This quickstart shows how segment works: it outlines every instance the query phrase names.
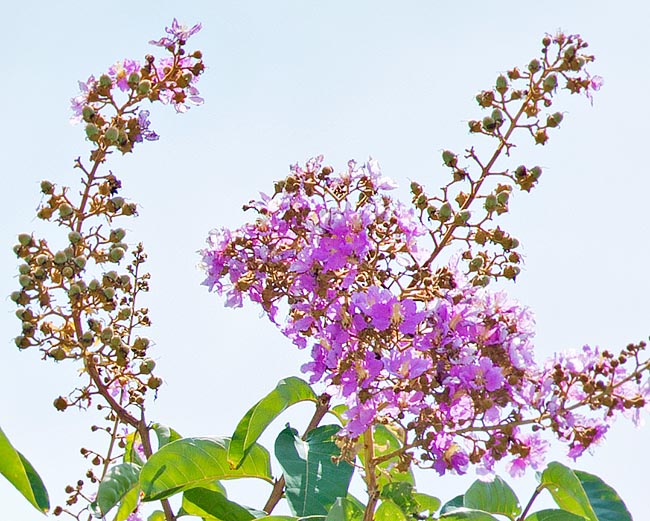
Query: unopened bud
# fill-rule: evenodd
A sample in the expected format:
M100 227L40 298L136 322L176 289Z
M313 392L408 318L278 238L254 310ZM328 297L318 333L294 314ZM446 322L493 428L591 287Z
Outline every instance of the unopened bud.
M90 122L96 115L96 113L92 106L84 106L82 110L82 117L85 122Z
M104 88L111 87L112 85L112 81L110 77L106 74L102 74L99 79L99 86Z
M138 94L145 95L149 93L151 89L151 81L147 80L143 80L138 83L137 90Z
M446 221L450 218L452 213L452 209L449 203L445 203L439 208L438 212L438 216L441 221Z
M34 282L32 278L28 275L23 274L19 276L19 282L20 286L26 289L30 289L33 288Z
M557 112L547 117L547 126L553 128L557 127L562 121L563 119L563 114L559 112Z
M72 267L68 266L65 266L62 271L62 275L66 278L72 278L74 275L74 271Z
M556 75L552 74L545 78L542 85L545 92L551 92L555 90L557 86L558 83Z
M73 298L77 296L81 293L81 289L79 285L77 284L72 284L69 289L68 292L68 297Z
M27 247L27 246L31 246L33 240L31 234L22 233L18 235L18 240L21 245Z
M31 269L29 265L27 264L21 264L18 268L19 274L23 275L27 275L30 273Z
M79 232L73 231L68 234L68 239L70 243L75 245L79 243L82 238L82 236Z
M482 121L482 126L485 131L490 132L494 131L496 127L496 123L494 119L491 117L484 117Z
M113 288L105 288L103 291L104 295L106 299L110 300L115 296L115 292Z
M67 257L65 253L62 251L58 251L54 256L53 260L55 264L59 265L63 264L67 261Z
M156 364L154 360L150 358L148 358L143 360L140 364L139 369L141 374L150 374L153 370L155 368Z
M98 126L92 123L90 123L86 125L85 130L86 135L88 139L92 141L96 141L98 139L100 132L100 130Z
M153 376L151 376L147 382L147 386L151 389L157 389L161 386L163 382L161 378Z
M59 215L61 219L66 219L70 217L73 213L74 211L71 205L67 203L62 203L59 207L58 212L59 210Z
M507 93L508 87L508 83L506 77L502 75L501 75L497 77L496 84L496 90L501 94L505 94L506 91Z

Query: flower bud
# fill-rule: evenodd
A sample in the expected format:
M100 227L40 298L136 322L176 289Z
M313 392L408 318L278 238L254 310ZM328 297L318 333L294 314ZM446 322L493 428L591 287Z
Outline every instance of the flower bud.
M109 237L109 241L114 242L120 242L125 237L126 233L124 229L122 228L117 228L119 229L112 230L110 233Z
M517 179L521 179L527 175L527 170L525 166L524 165L520 165L520 166L516 168L514 174Z
M511 280L514 280L520 272L520 268L516 266L511 266L509 265L504 268L503 273L504 277Z
M103 293L105 297L107 300L111 300L115 295L115 292L113 288L104 288Z
M448 150L444 150L442 154L443 164L444 162L445 166L451 167L455 167L457 164L457 158L456 154Z
M110 202L116 210L119 210L124 204L124 198L120 196L115 196L110 199Z
M102 330L100 334L100 340L104 343L109 343L114 335L114 332L112 328L108 327Z
M67 294L69 298L74 298L80 295L81 291L80 285L76 284L72 284L69 289Z
M38 210L37 215L38 218L44 220L49 220L51 217L53 213L53 209L49 207L43 207Z
M20 291L15 291L11 293L10 298L13 302L17 303L21 300L22 294L22 292Z
M100 286L100 282L96 279L92 279L88 285L89 290L92 291L96 291Z
M65 266L62 271L62 275L66 278L72 278L74 275L74 270L69 266Z
M112 81L110 77L106 74L102 74L99 79L99 86L104 88L111 87L112 85Z
M136 72L132 72L129 76L127 80L128 85L132 88L135 88L138 84L140 80L140 75Z
M481 131L481 124L479 121L475 120L471 120L468 122L469 130L472 133L476 133Z
M529 173L534 180L537 181L541 175L542 171L541 167L537 166L535 166L529 170Z
M548 47L551 43L551 39L549 36L545 36L542 40L542 44L544 48Z
M53 193L54 185L50 182L46 180L42 180L44 181L41 181L40 188L42 193L48 195Z
M471 260L469 264L469 268L470 272L474 272L479 270L483 265L484 261L482 257L476 257Z
M122 214L125 216L130 216L136 214L137 209L137 205L134 203L126 203L122 208Z
M110 347L114 349L117 349L122 346L122 340L119 335L114 335L110 340Z
M472 280L473 285L475 286L484 287L488 285L489 283L489 277L485 275L481 276L479 276Z
M59 210L59 217L62 219L66 219L72 216L72 215L74 211L71 205L67 203L62 203L59 207L58 212Z
M510 196L509 192L505 191L501 192L497 195L497 200L498 204L503 205L507 204Z
M82 256L78 256L74 258L74 263L81 271L85 268L87 261L86 257Z
M120 320L124 320L128 319L131 315L131 309L127 307L124 307L120 309L118 313L118 317Z
M486 197L484 205L485 209L489 212L492 212L497 206L497 199L495 195L491 194Z
M491 115L492 119L496 122L497 126L499 126L503 123L504 119L504 118L503 114L501 110L497 108L496 108L492 111Z
M458 224L464 225L468 222L471 217L471 212L468 210L462 210L457 214L455 218L455 222Z
M22 335L15 337L14 341L16 346L21 349L24 349L30 346L31 344L28 338Z
M94 340L94 336L92 332L88 331L87 331L82 335L81 339L81 343L85 346L87 347L91 345L93 345L92 344Z
M25 264L21 264L18 268L19 274L23 275L27 275L30 273L31 269L29 265Z
M105 135L105 139L110 143L114 143L118 141L119 135L119 129L113 126L111 126L106 130Z

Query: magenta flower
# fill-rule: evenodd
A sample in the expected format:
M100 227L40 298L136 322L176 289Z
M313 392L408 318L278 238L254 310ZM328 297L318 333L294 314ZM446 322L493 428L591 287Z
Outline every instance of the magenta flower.
M159 135L149 128L150 122L148 118L150 113L148 110L141 110L138 114L138 124L140 131L140 133L136 135L135 140L137 142L142 142L143 140L154 141L159 140Z
M88 103L88 95L90 91L94 86L96 82L95 78L92 74L86 82L78 81L80 93L77 97L71 98L71 108L73 115L70 119L70 123L73 124L79 123L82 119L82 113L83 109Z
M158 40L151 40L149 44L162 47L168 47L177 42L185 42L193 35L200 31L202 27L201 23L196 24L190 28L185 25L179 24L176 18L174 18L170 27L166 27L165 30L172 38L164 37Z
M138 61L128 59L124 59L122 62L118 61L108 69L108 74L113 80L119 89L124 92L131 90L131 88L128 83L129 75L140 72L140 65Z

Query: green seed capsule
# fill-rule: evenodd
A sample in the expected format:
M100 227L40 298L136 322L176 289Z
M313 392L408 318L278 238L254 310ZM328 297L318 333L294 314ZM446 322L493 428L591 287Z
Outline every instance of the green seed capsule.
M542 85L545 92L551 92L555 90L557 86L558 82L556 75L552 74L545 78Z
M27 246L31 246L33 241L32 236L29 234L23 233L18 235L18 240L20 244L21 245L27 247Z
M494 131L497 125L495 120L493 118L489 117L484 117L482 121L482 126L485 131L490 132Z
M79 243L82 239L82 235L79 232L73 231L68 234L68 239L70 243L75 245Z
M505 192L500 192L497 196L497 200L498 204L503 205L507 204L510 196L509 192L503 191Z
M102 74L99 79L99 86L104 88L111 87L112 85L112 79L106 74Z
M89 122L93 120L96 115L95 111L92 107L87 105L83 107L82 112L82 117L85 122Z
M497 197L492 194L491 194L486 197L485 201L484 206L487 211L493 211L497 206Z
M533 73L533 74L537 72L541 69L541 64L537 59L533 59L528 65L528 68L529 72Z
M33 279L28 275L23 274L19 276L19 283L22 287L26 289L30 289L33 287L34 283Z
M69 289L68 291L68 295L71 299L81 294L81 289L78 284L72 284Z
M87 261L85 257L83 256L79 256L74 259L74 263L81 271L85 268Z
M148 358L143 360L140 364L139 369L141 374L150 374L154 369L156 365L155 361L150 358Z
M162 384L162 379L157 377L151 376L148 381L147 385L149 388L154 390L159 388Z
M452 152L448 150L444 150L442 154L443 163L447 166L450 167L455 167L457 163L457 155Z
M31 269L29 265L25 264L21 264L18 269L20 275L27 275L30 273Z
M106 299L110 300L115 296L115 292L114 289L110 288L105 288L103 291L104 295Z
M112 328L108 327L104 329L103 329L100 334L100 340L104 343L109 343L114 335L114 332Z
M441 221L445 221L449 219L450 218L452 213L452 209L449 203L445 203L439 208L438 213L438 215Z
M61 219L66 219L70 217L73 213L74 211L71 205L67 203L62 203L59 207L58 212L59 210L59 215Z
M72 267L68 266L65 266L62 271L62 275L66 278L72 278L74 275L74 271Z
M501 74L498 78L497 76L496 85L496 90L501 94L505 94L506 91L507 93L508 87L508 83L506 77L502 75Z
M40 186L41 192L47 195L52 194L54 187L53 183L50 182L46 180L42 180Z
M148 80L143 80L139 82L137 89L138 94L145 95L149 93L151 89L151 82Z
M118 262L123 258L125 253L123 249L118 247L117 247L110 250L109 255L110 260L114 262Z
M92 141L96 141L98 138L100 134L100 130L98 126L94 124L90 123L86 125L85 130L86 135L88 139Z
M115 127L110 127L106 130L105 135L105 139L110 143L116 143L119 137L119 129Z

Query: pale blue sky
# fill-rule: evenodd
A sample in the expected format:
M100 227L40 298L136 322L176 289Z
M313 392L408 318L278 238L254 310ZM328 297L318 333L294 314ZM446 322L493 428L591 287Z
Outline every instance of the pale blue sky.
M444 174L439 153L446 148L461 150L470 143L465 121L478 116L473 94L493 83L496 74L535 56L542 34L560 29L584 35L598 59L590 71L606 78L592 108L586 100L565 98L558 106L567 112L561 129L545 148L521 147L518 153L546 168L538 190L516 197L508 225L523 243L527 268L508 290L537 313L539 358L557 350L590 343L616 349L650 334L648 215L649 168L646 164L650 43L646 35L650 9L646 2L559 1L506 3L409 1L230 1L176 2L5 2L0 10L4 23L5 59L0 89L3 111L0 133L1 211L0 247L0 296L15 290L16 260L11 250L17 233L44 230L32 216L39 201L38 184L43 177L59 183L75 183L72 159L87 152L80 127L69 126L69 98L76 94L77 82L125 57L141 58L148 51L147 40L158 37L174 16L187 23L203 22L204 30L194 38L209 68L199 84L207 103L181 117L158 105L152 113L152 125L162 138L109 165L123 181L125 196L141 204L141 218L126 224L131 242L144 241L150 256L152 291L148 297L160 375L167 381L148 417L171 425L185 435L229 434L244 411L284 376L297 373L304 358L252 308L235 311L223 309L220 299L201 288L197 254L210 228L242 223L241 205L285 175L288 165L321 153L338 168L350 158L377 158L386 174L406 187L412 178L434 188ZM6 298L0 320L0 425L41 472L56 505L63 500L62 488L84 474L85 463L79 455L80 445L101 447L99 436L89 434L92 414L55 412L51 401L77 384L74 367L40 362L38 352L18 353L11 340L20 331L13 304ZM574 466L598 474L618 489L638 521L646 516L650 432L620 421L603 446ZM43 518L1 481L2 519L29 521ZM450 499L471 479L441 479L426 473L418 479L421 490ZM240 486L234 491L259 507L268 491L263 483L255 486L256 501ZM531 489L530 479L515 482L524 500ZM282 419L300 425L301 413Z

